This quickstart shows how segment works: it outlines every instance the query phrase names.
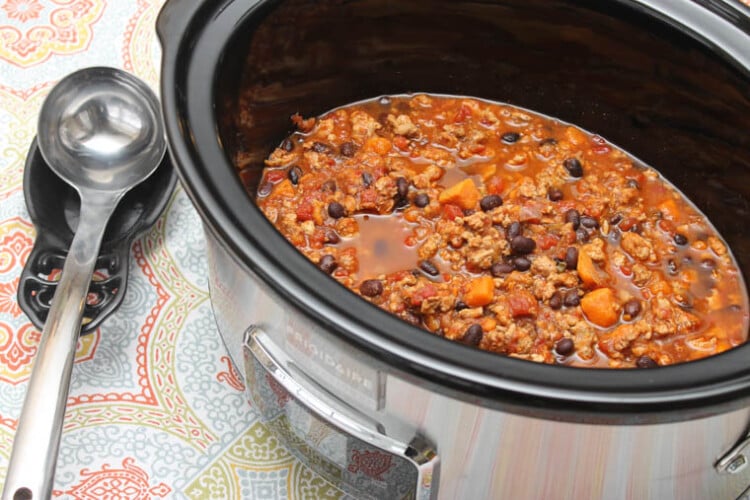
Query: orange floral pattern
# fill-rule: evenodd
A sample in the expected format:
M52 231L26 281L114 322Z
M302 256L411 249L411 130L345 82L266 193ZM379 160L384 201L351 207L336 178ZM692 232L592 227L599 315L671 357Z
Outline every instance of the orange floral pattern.
M122 468L113 468L105 463L99 471L80 470L82 481L70 489L63 492L55 490L54 495L59 496L66 494L80 500L117 500L121 499L142 500L149 500L153 498L164 498L172 491L165 483L159 483L154 486L150 485L149 476L144 470L134 464L135 460L129 457L122 460Z
M23 23L29 20L38 18L44 7L36 0L7 0L1 7L7 14L10 19L17 20Z
M53 0L45 8L36 0L9 0L2 6L13 24L0 25L0 59L16 66L29 67L46 61L53 55L71 55L87 49L93 37L93 26L100 18L105 6L104 2L91 0Z

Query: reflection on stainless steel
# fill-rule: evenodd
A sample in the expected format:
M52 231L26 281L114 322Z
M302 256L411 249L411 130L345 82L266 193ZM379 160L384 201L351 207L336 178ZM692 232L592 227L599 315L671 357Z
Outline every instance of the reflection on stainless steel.
M382 409L373 411L367 390L358 399L350 396L355 387L348 381L325 377L314 378L326 391L345 400L347 405L381 423L386 432L407 441L408 431L415 432L433 442L440 459L439 498L736 498L750 483L750 468L739 469L733 474L719 474L713 465L733 447L739 436L744 436L750 417L750 408L694 420L653 425L595 425L551 420L490 409L437 393L399 374L396 368L360 353L354 358L352 349L323 328L306 321L286 306L282 298L260 285L257 277L239 265L215 239L208 237L208 248L211 297L219 328L235 363L243 365L243 335L249 325L259 325L275 345L284 345L289 336L306 324L312 342L317 342L333 359L356 359L362 373L380 373L384 376ZM283 355L300 367L317 361L298 349L286 349ZM314 463L307 461L308 465L323 473ZM298 378L297 382L301 387L305 381Z
M438 458L432 446L422 437L414 436L407 442L401 442L389 436L379 424L367 425L371 420L325 392L315 393L303 385L299 376L287 368L294 363L273 341L271 337L260 329L253 327L247 331L245 345L246 376L250 396L261 413L263 421L286 441L291 451L306 463L314 463L317 471L338 487L360 498L376 498L428 500L436 497L437 489L432 487L437 478Z
M107 222L120 200L129 190L152 174L160 164L166 148L156 97L142 82L122 71L108 68L89 68L72 74L60 81L51 91L44 103L39 116L38 143L45 161L55 173L77 190L81 198L80 217L44 327L22 411L19 419L2 499L29 498L48 498L51 494L72 368L86 297Z

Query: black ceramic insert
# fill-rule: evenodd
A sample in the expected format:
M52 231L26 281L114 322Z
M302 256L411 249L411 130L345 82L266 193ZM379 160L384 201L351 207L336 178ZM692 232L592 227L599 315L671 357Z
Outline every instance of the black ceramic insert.
M750 57L739 48L732 59L730 50L750 45L749 9L720 0L607 0L278 0L239 2L225 0L175 4L159 16L158 28L163 44L162 98L171 150L187 191L213 235L269 288L310 319L355 346L441 393L515 411L600 422L639 423L692 418L743 404L750 396L750 343L701 361L651 370L590 370L530 363L473 349L418 330L348 292L321 273L271 226L245 191L230 160L237 148L249 154L258 167L242 178L251 190L257 185L265 156L290 132L290 114L313 116L339 105L380 95L422 92L476 96L526 107L596 132L662 172L710 218L732 248L747 279L750 275L750 92ZM238 129L237 112L252 118L249 129ZM237 105L240 91L251 97L245 106Z
M50 170L43 158L34 139L26 159L23 184L26 205L37 232L35 243L21 274L18 290L18 304L38 329L43 328L57 285L56 276L60 273L78 222L80 202L77 192ZM167 205L176 182L176 175L166 154L157 170L148 179L128 193L120 202L107 226L96 265L95 278L90 285L81 333L91 333L120 305L124 296L128 278L130 247L135 238L154 224Z

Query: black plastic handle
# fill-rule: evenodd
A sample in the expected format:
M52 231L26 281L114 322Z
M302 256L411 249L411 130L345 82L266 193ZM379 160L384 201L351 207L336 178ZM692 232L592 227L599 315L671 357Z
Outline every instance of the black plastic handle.
M52 172L44 161L34 138L26 158L23 187L27 209L37 231L37 237L20 277L17 296L19 305L37 328L41 329L45 323L57 285L55 276L61 270L77 225L80 202L77 192ZM126 195L116 209L107 227L96 266L96 274L90 286L81 333L88 333L94 330L121 305L127 284L131 243L142 233L154 224L168 204L177 179L169 158L166 154L160 165L151 177Z
M191 21L200 10L207 8L213 2L204 2L193 0L167 0L160 11L156 21L156 31L164 52L179 47L180 41L187 32Z

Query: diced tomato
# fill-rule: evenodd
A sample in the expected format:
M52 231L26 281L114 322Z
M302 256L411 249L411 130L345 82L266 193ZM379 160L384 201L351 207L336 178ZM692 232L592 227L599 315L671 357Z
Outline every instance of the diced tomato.
M486 151L486 146L482 144L473 144L473 145L469 147L469 151L473 154L476 155L480 155Z
M387 279L390 282L397 282L403 280L409 273L410 275L410 271L405 270L403 271L399 271L388 276Z
M296 211L297 219L298 221L303 222L310 220L312 220L313 216L313 208L312 204L307 201L303 201L298 207Z
M464 122L468 118L472 116L472 112L471 108L464 104L462 104L460 108L457 112L453 119L453 123L459 123Z
M456 205L450 204L444 204L443 207L443 217L448 220L453 220L458 217L463 217L463 210Z
M576 208L576 202L572 200L563 200L559 202L557 202L557 208L560 213L563 213Z
M538 310L538 304L536 298L527 291L523 290L516 290L508 298L510 310L513 317L536 315Z
M636 219L632 217L628 217L619 223L619 227L621 231L628 231L637 223L637 219Z
M555 235L551 234L545 234L537 238L537 243L541 250L547 250L556 246L559 241L559 237Z
M542 207L540 203L536 202L529 202L521 207L519 214L519 220L522 222L538 223L541 221Z
M403 150L407 150L409 145L409 141L403 136L398 135L393 138L393 143L398 149Z
M411 299L412 306L419 306L424 300L437 295L437 291L434 285L428 284L423 287L415 292Z
M266 174L266 180L274 184L279 182L285 178L287 174L284 170L269 170Z

